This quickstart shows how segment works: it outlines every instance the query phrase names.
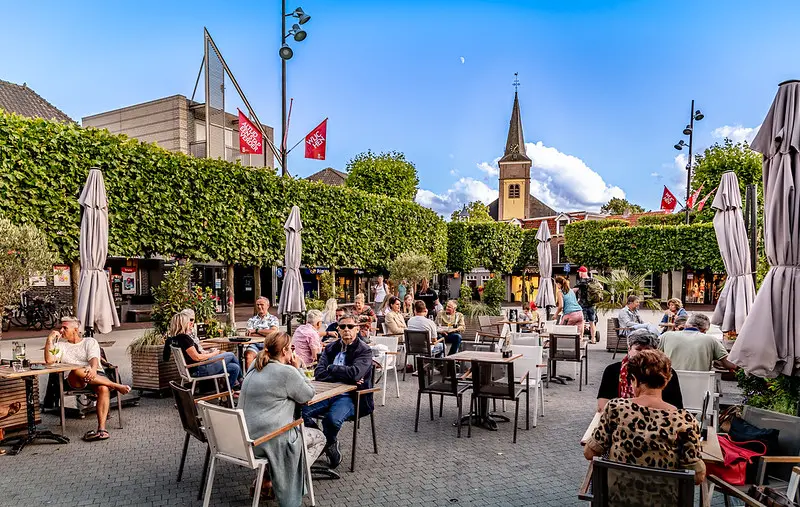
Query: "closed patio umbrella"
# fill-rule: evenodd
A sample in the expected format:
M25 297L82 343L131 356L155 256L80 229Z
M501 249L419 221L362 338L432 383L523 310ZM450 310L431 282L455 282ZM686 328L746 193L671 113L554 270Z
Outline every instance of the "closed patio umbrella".
M770 268L760 288L748 317L738 335L730 355L730 360L744 368L747 372L763 377L775 377L780 374L793 375L800 373L798 366L800 347L800 247L800 140L800 81L795 80L781 83L773 103L751 147L763 155L764 227L765 249Z
M96 168L91 168L78 201L83 209L79 247L81 267L78 291L77 317L89 336L95 332L106 333L110 332L113 326L120 326L110 285L104 269L108 252L108 201L102 172Z
M719 325L723 332L741 330L755 298L755 290L751 270L751 258L745 226L742 213L742 200L737 176L732 171L723 173L712 207L716 210L713 223L721 255L727 274L727 278L711 320L715 324Z
M303 287L300 271L302 248L302 242L301 237L302 225L300 217L300 211L297 206L293 206L284 226L286 237L286 243L284 263L284 275L278 309L278 313L282 315L305 312L306 308Z
M538 261L540 277L539 286L535 302L538 307L545 308L549 318L549 311L546 307L554 307L556 303L554 294L552 274L552 255L550 242L551 236L546 220L540 224L536 237L539 243L537 247Z

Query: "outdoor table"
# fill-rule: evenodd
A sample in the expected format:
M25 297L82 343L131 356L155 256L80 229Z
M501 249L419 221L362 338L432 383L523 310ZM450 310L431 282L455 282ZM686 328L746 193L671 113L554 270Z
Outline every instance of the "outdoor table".
M311 383L315 390L315 395L307 404L309 406L345 393L353 391L357 389L356 385L331 382L327 382L312 380Z
M235 341L230 340L230 337L215 338L204 340L205 343L222 344L220 345L233 344L237 345L238 358L241 366L244 368L244 359L243 357L246 346L253 344L263 344L265 337L255 336L246 341Z
M516 321L506 320L502 320L496 323L501 324L512 326L515 326L515 332L519 332L519 326L523 324L523 326L536 324L538 327L539 321Z
M64 363L54 363L38 369L25 368L16 373L11 366L0 366L0 378L7 379L23 379L25 383L26 396L27 430L26 434L8 437L0 441L0 446L12 445L9 455L16 455L27 445L38 439L50 440L64 444L69 443L69 437L55 434L50 431L37 429L35 421L35 405L39 400L35 399L34 392L34 377L39 375L68 372L80 368L82 366ZM59 387L63 395L63 381L59 381ZM64 431L63 406L62 408L62 434Z
M504 358L500 352L463 351L445 357L448 360L470 362L474 361L488 363L499 364L512 362L522 357L522 354L515 354L509 357ZM506 422L511 421L508 417L498 414L489 412L488 407L488 398L482 398L478 400L478 410L477 414L464 416L461 421L462 424L468 422L470 417L475 425L483 427L491 431L497 431L497 426L495 420Z

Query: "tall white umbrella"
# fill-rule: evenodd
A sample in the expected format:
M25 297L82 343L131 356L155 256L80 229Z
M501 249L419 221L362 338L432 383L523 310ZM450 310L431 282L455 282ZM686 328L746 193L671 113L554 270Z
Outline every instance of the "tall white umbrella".
M545 309L549 306L554 307L556 303L554 292L552 274L552 268L551 235L546 221L542 221L537 232L536 238L539 243L537 247L538 261L540 277L539 286L535 302L538 307Z
M286 238L286 243L284 263L284 274L278 309L278 313L283 315L304 312L306 309L303 286L300 270L302 247L301 233L302 229L302 223L300 217L300 211L297 206L293 206L284 226Z
M81 268L78 291L78 304L76 316L81 321L82 327L90 328L92 332L109 333L113 326L120 326L110 285L104 269L108 252L108 201L102 172L96 168L91 168L78 201L83 208L79 248Z
M780 374L789 375L800 375L800 268L800 156L800 81L782 82L771 107L750 148L763 154L764 228L765 249L770 268L763 281L748 317L738 335L730 355L730 360L741 366L749 373L764 377L775 377Z
M724 332L741 330L755 298L755 291L751 269L751 259L747 235L742 213L742 201L737 176L732 171L724 172L712 206L716 211L713 222L718 244L727 275L726 281L711 319L712 323L719 325Z

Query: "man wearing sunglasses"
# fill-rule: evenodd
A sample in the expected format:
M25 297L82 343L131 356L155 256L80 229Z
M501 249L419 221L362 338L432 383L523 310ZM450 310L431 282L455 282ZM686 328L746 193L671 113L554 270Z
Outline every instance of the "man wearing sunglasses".
M358 324L352 315L346 314L338 320L338 329L342 339L329 343L322 352L314 373L317 381L334 382L357 385L358 390L372 388L372 351L368 345L357 338ZM355 416L355 401L357 397L355 392L343 394L303 408L303 416L306 426L314 428L318 427L315 418L322 418L322 430L326 438L326 453L331 469L336 468L342 460L337 437L343 423ZM374 409L372 393L361 397L360 416L369 415Z

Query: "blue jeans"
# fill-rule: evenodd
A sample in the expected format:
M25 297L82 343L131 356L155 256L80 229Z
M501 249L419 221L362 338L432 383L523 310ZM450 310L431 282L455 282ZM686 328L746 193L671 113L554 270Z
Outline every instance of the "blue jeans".
M213 357L215 358L223 356L226 370L228 374L230 386L233 387L237 382L240 376L241 368L237 358L232 352L224 352ZM210 364L198 366L195 370L193 376L199 377L223 373L223 366L222 362L215 362Z
M326 438L326 445L329 445L337 441L337 436L344 422L351 418L355 415L355 406L352 397L346 393L320 402L310 406L304 406L302 410L302 415L306 426L317 428L317 424L314 418L322 416L322 431Z
M461 334L453 332L455 333L449 333L445 338L445 342L451 344L450 350L448 355L451 355L457 353L460 347L462 340Z

